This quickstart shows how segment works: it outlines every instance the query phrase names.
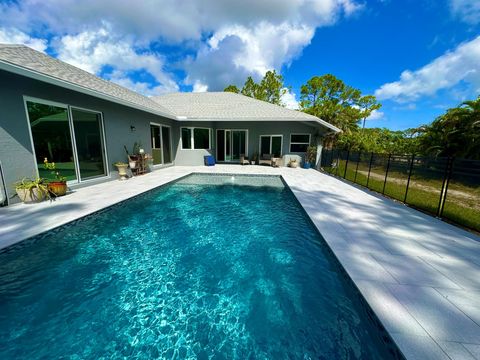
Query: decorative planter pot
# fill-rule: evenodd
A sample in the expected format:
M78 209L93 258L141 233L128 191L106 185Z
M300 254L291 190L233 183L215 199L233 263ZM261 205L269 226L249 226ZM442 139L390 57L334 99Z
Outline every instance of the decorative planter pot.
M67 189L67 185L65 181L58 181L54 182L49 182L48 185L48 190L56 196L62 196L66 194Z
M24 189L18 189L17 187L16 192L19 198L25 203L37 203L42 201L46 199L46 194L40 190L36 188L30 189L32 190Z
M114 165L117 167L120 178L120 180L124 180L128 179L127 171L128 165L126 164L122 165Z
M131 169L135 169L136 167L136 161L129 161L129 166Z
M291 168L297 168L298 166L298 162L296 161L292 162L290 162L289 165Z
M303 168L306 169L310 169L311 168L311 164L309 162L305 162L303 165Z
M255 165L256 163L257 162L252 160L251 163L251 165Z

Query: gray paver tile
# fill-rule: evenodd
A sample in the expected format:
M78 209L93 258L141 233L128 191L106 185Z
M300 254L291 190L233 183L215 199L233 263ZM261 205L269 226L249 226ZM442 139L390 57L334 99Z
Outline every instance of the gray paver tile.
M400 284L422 286L436 286L446 288L454 288L459 289L460 287L451 280L419 258L414 256L384 255L374 254L373 257L397 280Z
M480 290L475 291L469 290L437 289L439 288L435 289L443 296L452 303L480 326ZM480 342L480 335L479 337L479 344Z
M463 345L476 359L480 360L480 345L474 344L463 344Z
M409 335L393 333L392 336L394 340L400 348L407 359L412 360L451 360L433 339L428 336Z
M382 283L374 281L358 280L356 284L358 288L373 310L386 329L391 333L399 333L407 335L412 335L429 336L426 332L415 319L414 317L410 315L405 307L397 300L386 286Z
M398 283L369 253L365 253L360 256L347 250L340 250L336 249L335 254L351 278L355 280L369 280L380 281L380 282L397 284Z
M475 343L479 341L480 327L456 307L441 295L434 288L389 284L386 285L397 299L420 324L433 339L440 341L448 341L470 343Z
M447 355L453 360L476 360L474 356L470 353L471 352L460 343L454 342L445 342L441 341L439 342L438 342L440 346Z

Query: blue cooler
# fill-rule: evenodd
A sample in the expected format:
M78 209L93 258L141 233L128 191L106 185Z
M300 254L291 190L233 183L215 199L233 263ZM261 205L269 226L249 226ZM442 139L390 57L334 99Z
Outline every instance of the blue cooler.
M213 156L211 155L206 155L208 156L204 156L204 162L205 166L214 166L215 164L215 160Z

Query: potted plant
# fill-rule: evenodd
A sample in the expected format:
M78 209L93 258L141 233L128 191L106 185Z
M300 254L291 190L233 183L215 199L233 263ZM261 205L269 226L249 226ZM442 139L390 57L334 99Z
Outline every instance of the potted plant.
M309 169L312 165L313 163L314 165L316 160L317 154L317 148L314 146L309 146L307 149L307 151L305 157L304 167L305 169Z
M128 179L127 170L129 166L129 164L121 162L117 162L112 165L116 166L120 177L120 180L124 180Z
M56 169L56 166L54 162L48 162L48 158L44 158L44 168L51 171L51 174L55 176L55 180L50 180L47 185L48 189L51 193L57 197L65 195L67 191L67 187L66 178L59 173Z
M22 180L15 183L15 189L18 197L25 203L35 203L40 202L50 197L50 193L45 179L39 178L34 180L26 178L23 178Z
M298 167L298 163L297 160L292 158L292 160L291 158L288 164L288 166L292 168L296 168Z

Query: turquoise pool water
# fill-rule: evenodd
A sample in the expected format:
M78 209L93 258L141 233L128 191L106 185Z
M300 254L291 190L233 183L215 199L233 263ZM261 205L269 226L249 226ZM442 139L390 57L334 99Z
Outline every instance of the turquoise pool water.
M177 182L157 189L69 225L9 248L0 253L0 359L115 359L124 358L147 359L157 358L174 359L388 359L392 357L354 289L344 276L324 243L290 192L278 177L263 177L192 175Z

